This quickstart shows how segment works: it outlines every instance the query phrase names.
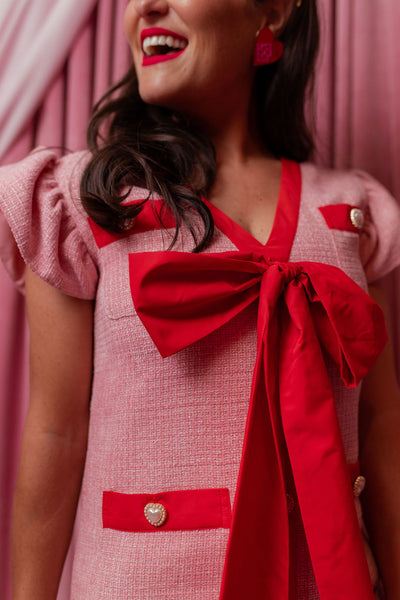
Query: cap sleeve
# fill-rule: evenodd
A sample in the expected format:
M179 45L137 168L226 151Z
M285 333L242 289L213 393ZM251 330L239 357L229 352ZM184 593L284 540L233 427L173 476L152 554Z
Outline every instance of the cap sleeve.
M46 282L67 294L82 299L94 299L96 292L98 277L97 249L88 222L87 216L79 202L79 184L87 153L74 153L58 161L53 152L39 149L17 164L0 167L0 256L8 272L19 288L23 291L23 277L25 264Z
M360 255L368 283L372 283L385 275L400 264L400 206L387 190L377 181L366 173L358 171L357 175L361 180L364 190L364 223L360 237Z

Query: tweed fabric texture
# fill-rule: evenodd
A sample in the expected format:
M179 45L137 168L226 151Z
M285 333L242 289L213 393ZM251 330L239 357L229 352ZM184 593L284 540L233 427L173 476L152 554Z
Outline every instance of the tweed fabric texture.
M142 494L185 489L228 488L232 504L235 493L256 351L256 326L257 306L253 305L218 330L178 354L162 359L137 315L130 295L128 253L165 250L171 241L167 231L152 230L123 237L99 249L79 200L79 179L88 156L84 153L73 154L57 162L50 151L37 152L18 164L0 169L0 204L20 251L13 253L1 242L0 248L15 279L21 282L22 260L48 282L69 295L95 300L94 372L87 457L75 527L75 551L70 600L218 600L228 534L228 529L184 531L125 532L102 528L102 493L106 490L129 494ZM379 184L363 173L337 173L306 164L302 166L302 188L299 218L290 261L316 261L339 266L363 288L400 263L400 243L397 234L400 223L400 213L394 200ZM294 495L294 508L289 516L294 579L293 600L318 600L317 592L298 506ZM335 367L328 365L348 463L358 460L358 437L357 424L359 389L345 390ZM342 202L362 209L366 217L362 233L329 229L318 207ZM219 229L206 252L233 251L237 246ZM189 232L182 230L176 250L190 251L193 245ZM146 191L134 189L130 199L147 197Z

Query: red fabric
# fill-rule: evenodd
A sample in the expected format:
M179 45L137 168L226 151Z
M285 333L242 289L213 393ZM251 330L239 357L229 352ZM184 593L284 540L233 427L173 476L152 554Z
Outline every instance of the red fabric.
M100 249L104 247L128 236L132 234L131 230L118 234L119 233L110 232L106 230L101 227L90 218L88 218L88 222L93 234L95 241L97 245Z
M165 492L154 494L124 494L108 491L103 492L103 527L124 531L141 532L164 530L193 530L213 528L229 528L231 521L231 511L228 488L215 489L182 490ZM163 525L156 527L148 522L144 513L144 508L149 503L161 503L167 511L167 519Z
M171 211L163 205L163 201L159 199L153 202L149 201L146 202L146 197L126 204L127 205L145 203L139 215L135 220L133 227L123 233L119 233L108 232L95 223L92 219L87 218L98 248L102 248L123 238L136 234L154 230L162 227L169 228L175 227L175 220Z
M350 216L352 209L360 208L346 204L337 204L335 205L330 205L319 207L319 209L323 216L329 228L339 230L352 232L360 234L360 229L354 226Z
M221 591L220 600L264 599L287 600L289 593L289 539L286 491L293 476L321 600L373 600L374 596L362 543L335 406L322 350L336 362L346 387L355 386L367 373L386 342L384 319L380 308L349 278L338 268L318 263L287 263L269 262L261 252L245 254L239 251L204 255L175 252L156 252L130 255L130 274L132 297L138 314L162 356L166 357L194 343L232 319L254 301L259 301L257 330L258 344L244 444Z

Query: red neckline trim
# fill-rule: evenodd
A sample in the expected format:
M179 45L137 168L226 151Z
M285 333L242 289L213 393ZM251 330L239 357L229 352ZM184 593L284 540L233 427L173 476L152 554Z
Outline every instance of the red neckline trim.
M282 158L281 162L282 166L281 183L274 220L270 235L265 245L257 241L252 235L206 199L202 199L210 210L217 228L232 241L238 249L248 252L262 250L265 256L271 260L288 262L294 238L296 234L302 187L300 167L298 163ZM89 217L88 220L98 247L102 248L114 242L134 234L161 228L151 203L147 202L132 229L121 234L107 232L97 225ZM163 220L165 227L170 228L174 227L175 223L173 216L168 210L163 215ZM157 200L155 204L160 205L161 200ZM143 201L136 198L135 202Z
M281 158L282 170L280 189L272 229L266 244L263 244L257 240L246 230L234 221L221 210L204 198L205 203L211 211L216 227L232 241L239 250L246 251L259 251L263 248L263 253L272 260L288 261L296 232L299 213L302 186L300 165L296 162Z

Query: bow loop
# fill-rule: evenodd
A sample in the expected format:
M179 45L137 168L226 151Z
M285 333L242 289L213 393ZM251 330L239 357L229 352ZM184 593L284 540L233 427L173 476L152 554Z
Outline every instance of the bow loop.
M372 367L387 341L385 322L383 313L379 306L355 283L336 267L307 262L302 264L307 277L302 279L307 295L314 323L321 345L338 367L342 379L346 386L350 388L358 385Z
M243 254L235 252L220 253L215 261L215 255L207 254L194 255L182 252L165 251L167 252L139 253L130 255L129 260L131 291L136 310L163 358L169 356L196 342L225 324L255 301L259 295L261 280L268 267L264 257L255 253Z

